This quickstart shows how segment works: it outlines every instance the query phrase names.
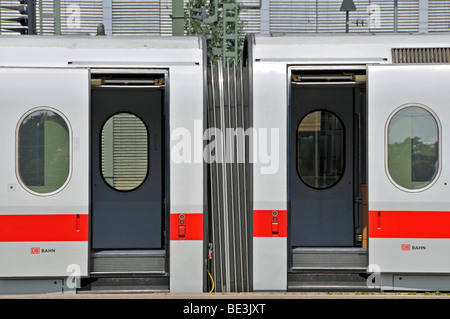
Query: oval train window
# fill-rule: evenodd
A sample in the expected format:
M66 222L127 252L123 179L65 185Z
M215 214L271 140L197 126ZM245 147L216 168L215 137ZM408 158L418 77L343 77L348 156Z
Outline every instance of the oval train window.
M394 114L389 121L388 130L388 138L387 161L388 171L390 176L395 183L404 188L411 190L415 190L423 188L427 186L434 180L437 175L439 167L439 131L438 124L435 118L429 111L422 107L416 106L409 106L401 109Z
M130 191L135 189L141 185L147 176L148 168L148 132L146 126L140 118L133 114L129 113L119 113L110 117L105 123L102 128L101 135L101 169L102 175L107 184L116 190L121 191Z
M318 189L323 189L331 187L339 181L344 172L344 155L345 151L344 128L340 119L330 112L322 110L309 113L302 119L297 129L297 170L301 180L308 186Z
M69 127L65 119L54 110L41 108L25 115L18 125L17 136L17 171L21 184L30 191L40 194L47 194L55 192L61 188L68 180L70 169L70 134Z

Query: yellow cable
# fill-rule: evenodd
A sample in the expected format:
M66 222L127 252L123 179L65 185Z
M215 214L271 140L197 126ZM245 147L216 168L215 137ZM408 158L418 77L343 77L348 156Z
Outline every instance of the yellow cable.
M209 293L211 293L214 289L215 287L213 278L208 269L207 271L212 283L212 288Z

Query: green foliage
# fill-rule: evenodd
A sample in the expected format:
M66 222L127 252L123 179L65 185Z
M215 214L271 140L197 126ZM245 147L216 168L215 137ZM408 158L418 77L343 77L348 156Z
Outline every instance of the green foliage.
M218 18L216 22L208 23L203 23L202 21L192 18L192 16L201 16L201 13L191 11L191 9L197 9L206 8L207 16L212 16L214 13L214 4L212 0L189 0L185 5L185 33L188 35L202 35L206 36L208 44L208 57L215 64L219 58L222 58L224 29L223 24L224 17L223 8L223 3L231 3L235 4L237 0L218 0ZM230 33L237 32L238 38L238 59L242 56L243 47L245 35L244 32L244 22L240 20L239 15L237 16L237 30L231 30L228 25L225 32ZM235 45L234 43L226 42L227 47Z
M421 142L419 137L409 138L409 137L400 143L393 143L388 145L389 158L388 165L391 176L398 184L409 189L418 189L429 183L433 178L436 171L436 163L438 156L438 146L437 142L429 144Z

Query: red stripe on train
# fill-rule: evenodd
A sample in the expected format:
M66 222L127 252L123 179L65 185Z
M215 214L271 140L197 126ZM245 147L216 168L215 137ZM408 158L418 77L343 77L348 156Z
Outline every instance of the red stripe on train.
M254 210L253 219L253 237L287 237L287 210Z
M88 241L89 234L88 229L89 219L87 214L30 215L0 215L0 242L32 242L55 241Z
M450 238L450 212L444 211L369 211L369 238Z

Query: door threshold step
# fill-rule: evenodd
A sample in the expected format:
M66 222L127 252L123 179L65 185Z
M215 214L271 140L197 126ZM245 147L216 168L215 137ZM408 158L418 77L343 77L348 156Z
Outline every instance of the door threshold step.
M169 289L128 289L125 287L121 289L106 288L102 290L92 289L94 290L77 290L77 294L125 294L132 293L130 294L141 293L169 293Z
M169 292L169 276L157 276L155 277L110 277L82 279L81 283L82 287L77 290L78 293L97 293L140 292Z
M318 283L314 285L288 285L288 292L380 292L380 289L376 289L367 287L368 286L350 285L343 284L341 285L330 285L327 283Z
M330 272L310 272L306 273L288 273L288 291L302 291L309 292L313 291L322 292L377 292L379 289L370 288L367 283L367 279L368 275L364 273L331 272Z
M91 267L91 274L94 276L109 276L114 275L118 278L122 274L149 274L160 275L165 273L166 265L166 257L165 250L158 249L160 250L123 250L99 251L92 253L90 257Z
M336 271L349 270L357 272L366 270L368 263L367 249L356 247L297 247L292 249L292 270L308 270L312 271L321 270L327 270Z
M313 267L292 267L292 272L299 273L321 272L326 273L340 272L345 273L365 273L367 272L367 268L360 267L356 268L346 267L317 267L311 266Z
M132 278L137 276L146 277L164 276L168 274L167 273L163 271L131 271L127 272L121 271L117 271L119 272L91 272L90 275L93 278L111 278L124 277L122 278L128 277Z
M165 255L165 250L163 249L131 249L127 250L123 249L121 250L99 250L91 252L91 256L111 257L112 256L132 256L153 255Z

